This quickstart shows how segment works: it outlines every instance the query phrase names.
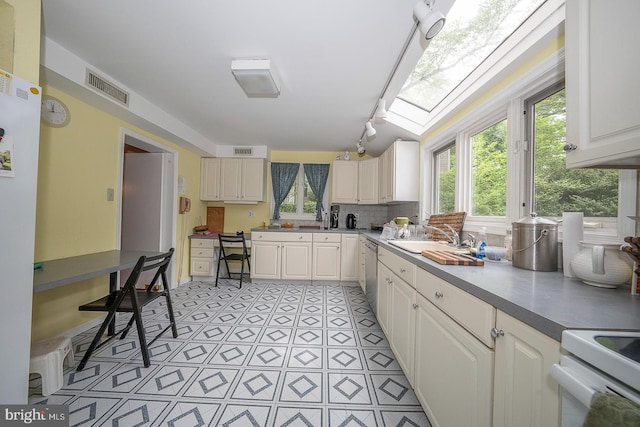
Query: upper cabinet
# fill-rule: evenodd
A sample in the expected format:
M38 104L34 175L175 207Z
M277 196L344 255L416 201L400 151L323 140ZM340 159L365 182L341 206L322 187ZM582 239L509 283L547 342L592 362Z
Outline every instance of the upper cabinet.
M247 159L225 158L203 158L201 164L201 200L208 201L215 201L219 200L234 203L248 203L263 202L265 198L266 175L265 160L254 158Z
M358 204L358 172L359 162L357 161L337 160L332 162L332 182L331 203Z
M200 199L204 201L216 201L220 200L219 184L220 178L220 158L201 158L201 176Z
M358 204L378 204L378 159L375 158L359 161L358 172Z
M379 203L405 202L419 201L419 143L415 141L396 140L379 158L378 170L379 184Z
M640 93L640 80L637 75L640 64L640 29L637 20L640 15L640 2L636 0L616 0L614 8L609 0L566 0L566 99L567 109L566 124L567 130L566 163L568 168L589 167L640 168L640 104L637 98Z

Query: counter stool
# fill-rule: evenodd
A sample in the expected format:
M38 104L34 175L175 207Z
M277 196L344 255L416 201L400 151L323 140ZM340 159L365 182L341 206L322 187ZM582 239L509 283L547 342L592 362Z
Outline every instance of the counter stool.
M42 396L48 396L59 390L63 384L63 367L74 367L74 354L71 339L63 336L35 342L31 343L30 362L29 373L36 373L41 375L42 391Z

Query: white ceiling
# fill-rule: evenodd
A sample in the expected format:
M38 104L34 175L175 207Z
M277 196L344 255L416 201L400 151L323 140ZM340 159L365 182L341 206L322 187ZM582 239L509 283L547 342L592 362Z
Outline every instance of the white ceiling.
M213 153L216 145L264 145L277 150L313 150L330 151L353 150L405 43L416 26L412 13L416 0L191 0L184 2L161 0L48 0L43 2L43 35L79 57L96 71L113 79L206 138ZM238 58L269 58L279 74L282 94L277 98L248 98L236 82L230 71L231 60ZM418 138L390 123L376 125L377 136L365 144L369 154L378 155L397 138L412 139ZM394 93L386 96L388 106L393 101Z

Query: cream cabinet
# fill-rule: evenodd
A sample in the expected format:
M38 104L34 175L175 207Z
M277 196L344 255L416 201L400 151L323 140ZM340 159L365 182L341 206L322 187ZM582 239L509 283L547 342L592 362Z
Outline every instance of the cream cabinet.
M379 193L378 192L378 166L379 160L375 158L359 161L358 170L358 204L378 204Z
M503 312L498 311L496 322L495 367L494 388L493 427L557 427L560 422L560 393L559 386L551 376L551 368L554 363L558 363L560 356L560 343L541 333Z
M567 167L608 167L637 169L640 165L640 105L632 94L640 94L640 80L638 76L640 57L637 50L640 43L640 28L637 23L640 12L640 3L636 0L620 0L615 2L615 8L608 0L567 0L565 25L566 43L566 123L568 151L566 157Z
M490 427L492 422L491 412L493 393L492 383L493 379L494 353L455 321L421 295L417 296L415 347L415 377L414 390L433 427L464 426Z
M379 203L385 203L419 201L419 143L416 141L409 141L397 140L378 158L379 196Z
M312 238L311 233L267 232L253 232L252 237L252 260L251 277L258 279L311 280Z
M345 234L347 233L341 235L341 241L340 252L341 256L340 267L340 279L343 281L357 281L359 274L359 241L358 234Z
M395 355L398 362L411 384L413 385L414 373L415 320L416 298L417 294L415 289L416 271L415 265L395 255L383 248L379 248L378 293L378 313L381 326L387 335L391 348Z
M190 273L192 277L200 277L205 276L209 277L214 276L217 265L214 261L215 259L215 253L214 240L209 238L205 239L199 238L192 238L190 241Z
M335 233L313 233L313 249L312 272L312 280L340 280L341 265L341 234Z
M216 201L220 200L220 158L201 158L201 176L200 199L204 201Z
M358 161L337 160L332 162L331 197L331 203L335 203L358 204Z
M220 158L220 194L219 199L228 202L244 203L263 202L265 198L266 172L265 160L252 158L248 159L224 158Z

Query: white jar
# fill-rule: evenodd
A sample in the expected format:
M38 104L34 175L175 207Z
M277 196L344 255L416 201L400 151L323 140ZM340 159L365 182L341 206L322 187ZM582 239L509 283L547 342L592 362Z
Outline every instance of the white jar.
M632 277L632 264L629 259L620 249L620 245L616 244L601 244L585 242L581 242L581 250L571 261L570 265L575 275L579 278L586 284L599 287L608 288L614 288L625 283L629 283Z

